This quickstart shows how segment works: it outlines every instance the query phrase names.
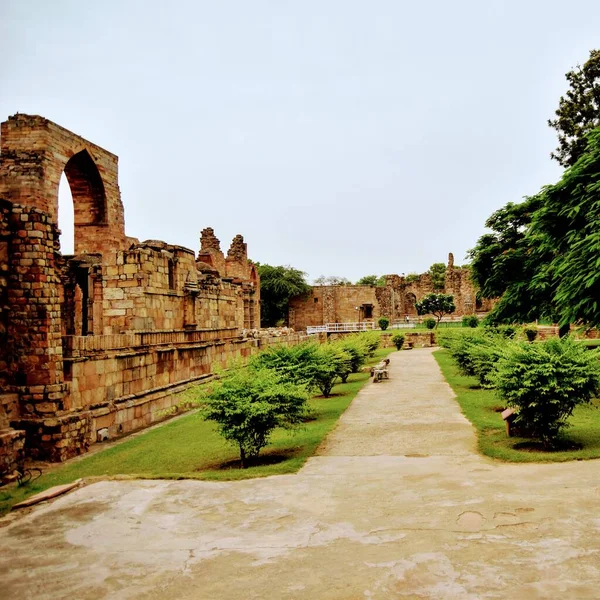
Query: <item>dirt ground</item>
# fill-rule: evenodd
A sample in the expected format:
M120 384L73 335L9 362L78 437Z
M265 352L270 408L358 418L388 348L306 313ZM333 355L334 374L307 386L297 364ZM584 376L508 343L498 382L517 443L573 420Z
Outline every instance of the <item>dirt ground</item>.
M20 515L9 515L0 531L0 597L46 599L159 598L227 600L274 599L322 600L410 598L414 599L545 598L600 598L600 461L553 464L503 464L477 455L473 428L462 415L428 348L401 352L391 355L391 380L365 386L319 451L298 474L235 482L166 481L109 481L92 484Z

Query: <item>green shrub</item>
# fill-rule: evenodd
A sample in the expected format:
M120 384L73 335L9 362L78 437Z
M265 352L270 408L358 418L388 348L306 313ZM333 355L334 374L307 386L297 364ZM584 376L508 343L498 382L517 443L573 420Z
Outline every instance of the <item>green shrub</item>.
M588 402L600 392L600 364L596 351L588 351L581 345L567 337L559 340L551 339L538 344L520 343L509 344L498 362L495 380L498 394L508 405L517 409L516 424L521 426L533 437L541 440L546 449L555 446L560 433L568 424L568 419L577 405Z
M382 330L386 330L388 328L390 321L387 317L380 317L378 321L379 328Z
M521 329L518 325L496 325L486 327L487 331L492 334L497 334L509 339L515 338L517 334Z
M268 444L271 433L278 427L291 428L303 422L306 412L308 395L305 388L282 380L275 371L264 369L251 369L237 368L229 371L218 381L207 388L203 396L204 405L203 412L204 419L217 422L219 433L228 441L238 446L242 468L246 468L249 460L257 457L261 449Z
M479 324L479 320L477 316L475 315L465 315L462 319L462 326L465 327L476 328Z
M366 360L369 351L364 341L360 335L352 335L346 337L338 343L340 348L341 348L349 354L350 359L351 373L358 373Z
M376 332L368 332L360 335L360 340L364 343L367 353L367 357L373 357L380 344L380 335Z
M487 346L490 342L483 333L469 329L462 332L460 336L456 334L448 339L450 340L449 347L450 353L456 362L461 372L465 375L472 376L476 376L475 353L475 346Z
M334 351L336 355L335 359L337 363L336 375L341 379L342 383L346 383L349 376L353 371L353 355L343 343L339 342L335 342L329 345Z
M436 326L436 319L432 318L425 318L423 322L425 325L427 329L434 329Z
M497 364L509 342L505 338L498 336L481 338L481 342L472 344L470 348L470 360L473 373L479 381L480 385L484 388L491 388L495 387L495 379Z
M405 340L405 335L401 333L396 333L392 336L391 340L397 349L397 350L401 350Z
M324 397L329 397L335 382L335 378L344 374L349 374L351 369L351 359L348 353L336 347L332 344L325 344L317 348L316 359L311 365L312 373L312 380L314 384L321 392Z
M289 347L280 345L258 354L250 362L250 368L259 369L269 369L276 372L281 379L294 384L305 385L310 389L316 386L314 379L314 365L318 358L319 344L311 342L307 342L299 345Z
M523 330L523 332L530 343L534 341L537 337L538 333L537 327L533 326L526 326Z

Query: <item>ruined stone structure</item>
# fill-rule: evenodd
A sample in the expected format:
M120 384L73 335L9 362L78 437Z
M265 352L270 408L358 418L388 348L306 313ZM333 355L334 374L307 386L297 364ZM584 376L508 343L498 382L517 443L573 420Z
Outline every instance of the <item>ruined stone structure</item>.
M376 322L381 317L386 316L392 322L405 320L406 314L413 320L417 315L415 303L431 292L453 294L456 307L455 318L491 310L492 301L486 300L479 301L469 275L469 268L454 267L454 257L450 253L446 272L445 287L442 291L434 289L430 275L426 273L420 275L416 278L393 275L386 276L386 286L355 285L345 286L314 286L310 295L291 298L289 305L289 325L297 331L303 330L308 326L322 325L328 323L361 322Z
M243 329L259 327L259 279L242 237L236 235L226 256L222 253L212 228L202 230L198 257L190 249L153 240L142 242L126 236L119 188L116 156L44 118L18 114L1 124L0 144L0 473L10 471L23 455L59 461L82 452L96 440L99 429L111 436L150 424L170 404L173 392L210 375L215 365L224 365L231 357L250 354L260 342L241 338ZM58 187L63 171L71 187L75 219L75 256L61 256L57 223Z

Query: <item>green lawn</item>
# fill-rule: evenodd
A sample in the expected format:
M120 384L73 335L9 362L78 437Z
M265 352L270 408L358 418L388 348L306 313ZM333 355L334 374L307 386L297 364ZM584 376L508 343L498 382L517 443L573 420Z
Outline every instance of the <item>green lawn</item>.
M204 421L196 411L94 454L75 459L53 469L25 487L8 486L0 490L0 515L5 513L16 503L34 494L53 486L71 482L79 478L122 476L156 479L179 479L190 478L214 480L235 480L296 472L313 453L369 377L368 373L351 374L348 383L334 386L331 398L314 397L309 402L314 418L296 431L276 430L268 447L262 450L260 464L241 470L237 449L223 440L215 430L215 424ZM375 364L391 352L392 348L378 349L370 364Z
M600 458L600 401L596 400L590 405L581 406L576 409L570 421L571 426L566 431L566 440L582 449L548 452L518 449L519 444L527 444L530 440L522 438L506 436L505 425L498 410L504 407L496 396L494 390L481 389L476 378L461 375L447 350L437 350L434 355L446 379L454 391L462 411L477 429L479 451L488 456L509 462L558 462Z

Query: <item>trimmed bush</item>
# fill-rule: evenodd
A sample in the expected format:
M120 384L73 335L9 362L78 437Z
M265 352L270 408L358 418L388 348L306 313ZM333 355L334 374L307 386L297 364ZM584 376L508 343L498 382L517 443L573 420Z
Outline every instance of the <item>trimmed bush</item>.
M391 340L397 350L401 350L405 340L405 335L401 333L396 333L392 336Z
M390 320L386 317L380 317L378 321L379 328L383 331L387 329L390 323Z
M436 319L432 318L425 318L423 322L428 330L429 328L430 330L435 328L437 323Z
M475 315L465 315L462 319L462 327L467 327L474 328L478 327L479 323L479 318Z
M496 374L494 378L498 394L508 405L517 409L516 424L524 428L531 437L540 439L545 449L556 447L559 436L564 428L568 426L568 419L577 405L588 402L600 392L600 365L597 352L588 350L567 337L559 340L551 339L537 344L523 343L510 343L498 362Z
M534 341L537 337L538 333L537 327L533 326L526 326L523 330L523 332L530 343Z

